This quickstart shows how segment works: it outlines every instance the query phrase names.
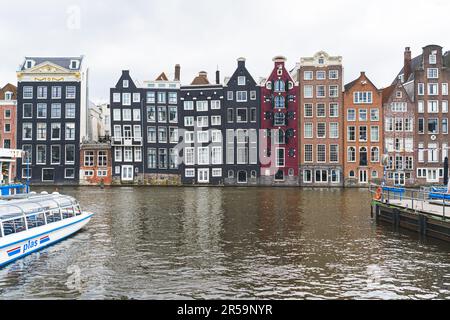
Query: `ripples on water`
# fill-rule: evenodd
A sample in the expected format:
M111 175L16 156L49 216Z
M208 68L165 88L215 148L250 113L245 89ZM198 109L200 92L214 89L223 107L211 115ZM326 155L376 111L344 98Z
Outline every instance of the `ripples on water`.
M83 209L95 212L95 216L83 231L60 243L18 261L0 270L0 294L3 299L39 298L122 299L323 299L337 298L354 299L411 299L450 298L450 245L429 239L421 240L414 234L394 232L390 226L377 226L370 221L369 194L364 190L321 189L223 188L115 188L107 189L66 187L59 191L75 196L81 202ZM80 275L78 286L72 286L74 273L69 268L78 268Z

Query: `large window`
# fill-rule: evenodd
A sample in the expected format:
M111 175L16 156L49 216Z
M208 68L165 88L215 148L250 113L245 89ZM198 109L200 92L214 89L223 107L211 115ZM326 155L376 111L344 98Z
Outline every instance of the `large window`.
M33 105L30 103L24 103L23 106L23 118L32 118L33 114Z
M313 123L305 123L304 126L304 138L313 138Z
M177 107L175 106L169 106L169 122L172 123L176 123L178 122L178 118Z
M339 146L333 144L329 146L330 148L330 162L338 162L339 158L338 159L339 153Z
M322 144L318 144L317 147L317 162L324 163L322 162L326 162L326 145Z
M325 138L326 136L326 123L317 123L317 138Z
M372 103L372 92L368 91L363 91L365 92L354 92L353 98L354 96L354 101L352 101L356 104L368 104Z
M156 120L156 111L155 106L147 106L147 122L155 122Z
M38 103L37 106L37 118L47 118L47 104L43 103Z
M37 145L36 148L36 164L41 165L45 165L46 163L46 146L44 145Z
M277 126L284 126L285 124L285 114L281 112L276 112L274 118L274 125Z
M46 140L47 138L47 127L46 123L37 123L37 140Z
M75 118L76 114L75 108L75 104L71 103L69 103L65 105L66 109L65 110L65 117L68 118Z
M57 103L53 104L51 104L51 118L53 119L57 119L61 118L61 104Z
M163 123L167 122L167 108L164 106L158 106L158 122Z
M148 148L147 151L148 160L147 161L147 167L150 169L156 169L157 167L157 153L156 148Z
M75 160L75 145L66 145L65 148L65 163L68 164L74 164Z
M282 96L276 96L275 99L275 108L285 108L285 98Z
M84 154L84 166L89 167L93 167L94 165L94 151L85 151Z
M208 101L197 101L196 104L196 108L197 112L203 112L208 111Z
M284 167L285 165L285 149L283 148L276 148L276 166L279 167Z
M168 103L171 104L177 104L177 92L169 92L168 95Z
M23 129L22 136L23 140L32 140L32 135L33 127L32 123L23 123Z
M307 145L304 145L304 161L307 162L313 162L313 145L309 144L305 144Z
M236 109L236 122L241 123L246 123L247 121L247 109L245 108L240 108Z
M75 123L66 123L65 132L65 139L68 140L75 140Z
M167 169L168 165L168 158L167 149L165 148L159 148L158 152L159 154L159 169Z
M74 86L67 86L66 89L66 99L75 99L76 97L76 87Z
M275 83L275 92L284 92L285 90L285 84L283 80L276 80Z
M429 119L428 120L428 133L431 134L435 134L439 133L439 119L433 118Z
M207 147L199 147L198 150L198 164L201 165L208 165L209 163L209 148Z

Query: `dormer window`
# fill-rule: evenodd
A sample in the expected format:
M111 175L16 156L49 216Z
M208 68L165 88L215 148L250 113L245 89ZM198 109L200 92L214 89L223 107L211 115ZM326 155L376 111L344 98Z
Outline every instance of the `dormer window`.
M396 98L402 98L402 92L401 91L397 91L396 94Z
M129 86L129 80L123 80L123 88L128 88Z
M325 58L321 57L318 59L318 63L321 65L325 64L324 63L324 59Z
M13 94L12 92L6 92L5 95L5 100L12 100Z
M35 62L32 60L26 60L25 64L25 68L28 69L32 68L34 66Z
M245 85L246 83L246 77L244 76L239 76L238 79L238 85Z
M77 60L71 60L70 63L70 69L78 69L79 67L79 61Z

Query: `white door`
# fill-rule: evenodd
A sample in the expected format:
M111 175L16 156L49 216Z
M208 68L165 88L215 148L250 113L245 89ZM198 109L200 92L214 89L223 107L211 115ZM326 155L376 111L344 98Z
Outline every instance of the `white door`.
M128 165L124 165L123 167L122 165L122 173L121 177L123 181L132 181L133 179L133 166Z
M367 170L360 170L359 173L359 183L367 183Z
M198 169L198 182L201 183L209 183L209 169Z
M437 169L428 169L427 172L427 182L439 182L439 178L438 176Z

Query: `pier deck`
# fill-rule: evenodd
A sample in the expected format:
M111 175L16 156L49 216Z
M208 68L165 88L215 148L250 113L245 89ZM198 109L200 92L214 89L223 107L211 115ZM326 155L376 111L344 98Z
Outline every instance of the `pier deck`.
M450 218L450 207L448 206L445 207L445 213L442 205L434 204L427 201L420 200L416 200L412 201L410 199L404 200L395 199L393 200L389 200L389 204L394 205L408 209L413 209L414 211L418 211L424 214L428 214L435 215L439 217L444 217L444 212L446 218Z

